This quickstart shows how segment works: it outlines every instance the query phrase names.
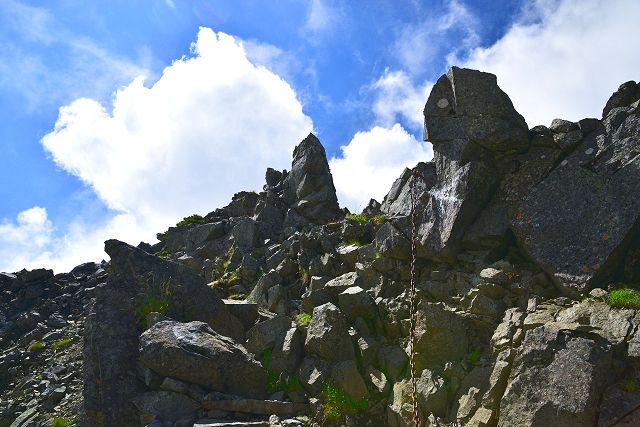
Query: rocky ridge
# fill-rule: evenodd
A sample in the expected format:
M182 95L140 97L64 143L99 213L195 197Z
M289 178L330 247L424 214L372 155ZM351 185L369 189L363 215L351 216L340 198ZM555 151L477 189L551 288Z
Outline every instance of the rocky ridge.
M437 81L425 105L425 138L434 144L434 159L402 173L381 204L373 200L360 216L340 210L323 146L312 134L295 148L291 171L266 170L264 192L238 192L229 204L202 217L193 216L157 236L160 243L135 247L113 240L104 243L110 263L85 264L64 275L42 270L0 275L0 426L46 426L54 416L75 417L79 426L371 425L411 426L410 388L408 366L410 251L410 187L416 193L417 235L416 391L422 423L431 426L631 426L640 423L640 311L610 306L608 293L620 286L640 288L640 109L640 85L627 81L607 102L602 119L554 120L550 127L529 128L491 74L454 67Z

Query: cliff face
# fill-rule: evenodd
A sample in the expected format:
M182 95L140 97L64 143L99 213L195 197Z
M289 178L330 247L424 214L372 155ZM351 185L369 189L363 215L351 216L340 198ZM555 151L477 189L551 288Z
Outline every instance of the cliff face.
M53 413L65 415L77 408L80 426L173 425L300 425L303 419L312 425L412 426L409 356L409 283L411 276L411 191L415 199L416 223L415 372L420 423L435 426L619 426L640 424L640 311L612 306L609 293L620 286L640 288L640 95L636 82L624 83L606 104L602 120L554 121L550 127L528 127L492 74L454 67L439 79L425 105L425 138L434 144L434 159L403 172L380 205L373 200L362 215L347 215L339 209L324 149L312 134L295 149L291 172L268 169L263 193L238 192L229 205L159 234L160 244L135 248L118 241L105 242L110 263L86 265L66 275L28 272L1 275L0 358L0 426L46 423ZM51 331L83 338L83 358L79 359L80 339L70 342L76 355L66 372L83 370L83 387L65 376L48 374L66 354L48 338ZM26 351L36 340L44 340L44 350ZM84 398L80 409L71 404L80 392ZM54 319L67 316L73 323L56 323Z

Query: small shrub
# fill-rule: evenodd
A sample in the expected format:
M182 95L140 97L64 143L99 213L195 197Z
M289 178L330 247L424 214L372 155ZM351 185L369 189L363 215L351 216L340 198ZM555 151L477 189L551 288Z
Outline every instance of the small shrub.
M346 214L345 218L351 220L352 220L362 225L368 223L369 219L367 215L365 214L356 214L348 213L350 214Z
M334 422L338 421L349 415L354 415L361 412L366 411L368 405L366 400L362 399L357 402L342 390L336 386L328 383L323 386L322 393L323 400L322 415L325 421Z
M301 313L296 316L296 322L301 325L308 324L310 323L312 319L312 315L308 313L304 312L302 313Z
M521 278L521 274L517 272L510 271L506 271L505 274L512 282L516 282L520 280Z
M472 363L474 364L478 362L481 356L481 352L479 351L472 351L467 355L467 359Z
M164 250L154 253L153 255L164 259L170 259L171 255L171 253L166 249L162 249Z
M621 308L631 308L636 309L640 308L640 292L629 288L622 288L622 289L611 290L609 297L609 303L612 307Z
M69 337L65 337L57 341L52 344L52 349L55 350L65 348L71 345L73 339Z
M170 282L162 283L159 288L144 296L136 305L135 312L135 316L140 326L144 331L147 327L147 315L152 312L166 313L169 307L169 303L171 296Z
M28 347L28 351L30 352L34 352L42 350L44 347L44 343L41 341L35 341Z
M630 380L626 381L623 387L625 391L629 393L633 393L637 391L638 389L638 384L633 380Z
M311 280L311 275L308 269L301 269L300 272L300 277L302 284L306 287L310 284Z
M76 421L75 418L69 418L55 417L52 422L51 427L70 427L76 425Z
M376 215L372 218L374 224L376 225L380 225L384 224L387 220L385 215L381 213Z
M202 216L195 214L183 218L180 222L176 223L176 227L182 227L194 224L204 224L205 222L204 218Z

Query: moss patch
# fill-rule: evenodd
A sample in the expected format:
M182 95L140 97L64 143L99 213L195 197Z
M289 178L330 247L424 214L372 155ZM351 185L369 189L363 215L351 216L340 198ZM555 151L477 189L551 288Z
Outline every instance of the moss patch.
M640 292L629 288L624 288L611 291L609 297L609 303L612 307L621 308L631 308L636 309L640 308Z
M52 421L51 427L68 427L75 426L76 422L75 418L69 418L55 417Z
M302 325L310 323L312 319L312 315L308 313L304 312L299 314L296 317L296 321L297 323Z
M369 219L367 215L365 214L356 214L348 213L350 214L346 214L345 218L356 222L362 225L368 223Z
M322 411L322 415L325 421L332 422L336 422L348 415L354 415L367 410L368 405L366 399L361 399L357 402L345 392L333 384L328 383L323 386L322 393L323 402Z
M65 337L57 341L52 344L52 349L55 350L65 348L71 345L73 339L69 337Z

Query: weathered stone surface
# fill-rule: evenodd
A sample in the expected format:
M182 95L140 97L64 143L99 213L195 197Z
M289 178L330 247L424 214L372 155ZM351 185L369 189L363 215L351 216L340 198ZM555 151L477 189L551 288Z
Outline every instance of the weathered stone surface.
M269 368L277 372L289 375L293 373L297 370L304 355L304 342L305 338L303 333L294 326L280 336L271 355L269 364Z
M637 104L628 107L614 109L604 120L604 126L588 134L568 157L564 160L522 200L512 221L512 226L520 244L547 272L553 276L557 286L568 295L577 296L586 293L595 286L606 284L622 263L622 258L631 241L638 233L640 214L640 198L635 196L640 184L640 120ZM576 221L576 212L580 213L580 220Z
M200 407L200 404L187 396L183 394L167 391L151 391L137 395L131 399L134 406L135 406L140 418L140 422L145 425L154 421L154 420L174 422L181 418L195 415L196 410Z
M612 351L610 343L597 335L565 330L559 330L543 327L539 327L528 332L514 361L508 384L500 405L500 413L499 426L527 425L560 425L570 427L575 426L596 425L598 401L611 379L611 371Z
M338 361L354 359L355 354L352 342L347 329L348 329L345 317L339 309L331 303L326 303L314 309L311 322L309 324L305 344L305 350L330 361Z
M328 378L330 373L330 368L328 364L321 359L314 356L308 356L303 359L299 369L299 378L304 388L313 395L317 394L321 389L323 385Z
M639 377L626 377L614 384L608 387L603 394L599 409L598 427L618 426L620 421L625 419L631 413L640 411L640 390L638 386ZM636 420L640 419L636 414ZM623 422L619 424L625 425Z
M425 139L436 144L461 139L469 140L492 151L506 151L527 149L528 145L528 128L524 119L514 108L508 96L498 87L495 75L474 70L452 67L445 75L441 76L432 90L424 109L425 121Z
M231 314L223 302L212 289L206 286L205 280L184 266L149 255L143 251L127 244L116 240L107 240L105 244L105 250L111 258L112 279L127 282L129 287L135 292L144 295L143 299L151 295L160 298L166 298L168 305L165 314L174 319L183 321L199 320L207 323L217 332L235 339L242 339L244 335L244 330L240 321Z
M309 134L294 150L291 170L285 181L285 189L284 196L285 200L292 204L294 209L303 216L312 221L322 223L341 217L343 213L339 208L332 177L328 165L324 148L318 139L313 134Z
M422 302L418 305L416 327L416 365L418 369L431 368L441 368L448 361L461 359L469 352L467 333L468 326L462 317L439 304Z
M163 321L144 332L140 338L140 360L146 366L161 375L204 386L220 392L249 397L264 397L266 386L266 373L260 364L240 345L228 338L215 332L203 322L180 323L171 321Z
M257 304L252 303L242 300L225 299L223 301L229 312L241 322L245 330L248 330L255 325L258 318L258 309Z
M619 86L618 90L614 92L607 102L603 110L602 115L603 118L607 117L612 109L629 106L640 98L640 85L633 81L628 81Z
M276 343L291 327L291 321L286 315L278 315L270 319L260 322L247 331L246 349L257 355L259 355L266 350L274 347Z
M272 400L240 399L221 399L219 400L205 399L202 404L203 408L208 410L232 412L236 412L265 415L271 415L271 414L288 416L297 415L306 415L309 411L309 405L304 403L287 402Z
M356 318L360 317L366 320L371 320L375 318L377 311L374 299L364 290L360 286L356 286L348 288L338 295L339 306L342 311L350 322L354 322Z
M331 374L331 379L332 383L342 390L353 399L357 402L362 399L366 399L369 395L364 381L358 370L355 360L345 360L335 364L332 369Z
M418 406L421 420L426 420L428 416L432 414L441 417L446 416L447 404L447 391L444 379L431 371L426 369L421 372L420 377L416 381ZM387 409L387 421L389 426L412 426L412 407L410 401L410 397L411 387L410 380L404 379L393 386L393 399Z

